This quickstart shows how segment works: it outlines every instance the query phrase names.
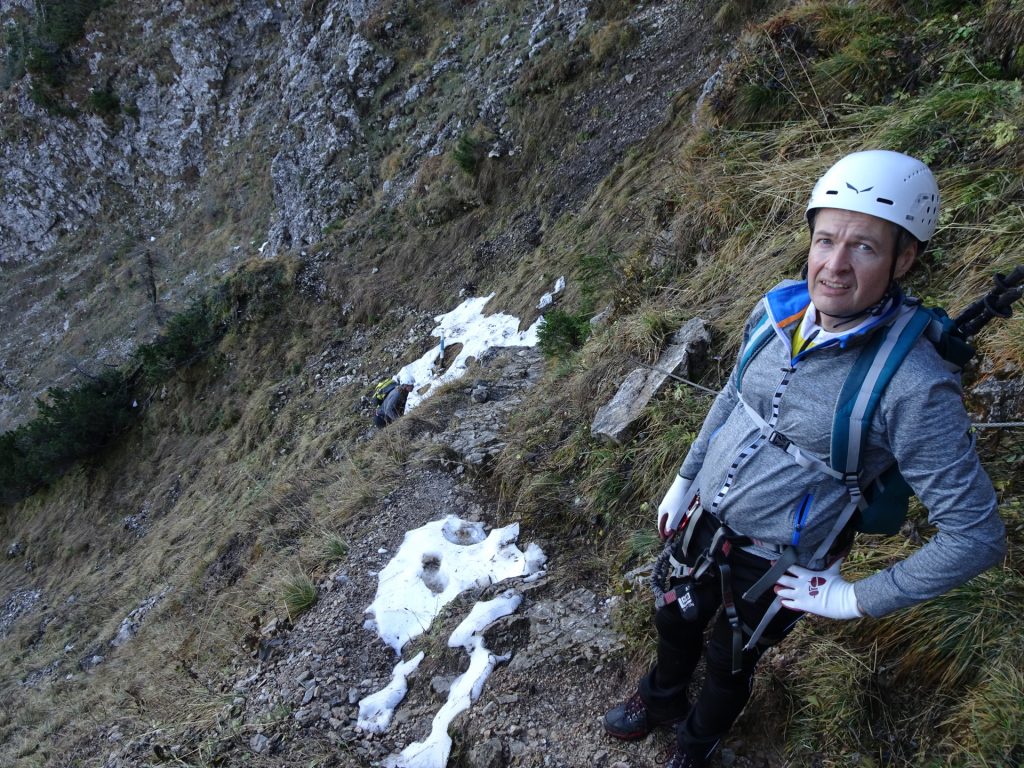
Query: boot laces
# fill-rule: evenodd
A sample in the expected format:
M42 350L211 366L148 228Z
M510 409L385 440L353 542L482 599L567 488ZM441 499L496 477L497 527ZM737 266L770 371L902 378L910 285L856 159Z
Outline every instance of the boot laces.
M626 718L631 719L646 713L646 707L639 693L635 693L626 701L624 709Z
M702 764L697 761L690 755L686 752L682 751L677 747L674 751L666 768L701 768Z

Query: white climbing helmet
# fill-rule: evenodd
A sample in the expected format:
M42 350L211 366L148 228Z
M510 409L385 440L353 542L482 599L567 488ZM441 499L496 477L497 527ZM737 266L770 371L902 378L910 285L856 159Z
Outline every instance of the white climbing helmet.
M920 160L901 153L885 150L869 150L849 154L838 161L820 178L813 189L806 209L809 217L812 210L820 208L831 208L868 214L894 223L906 229L919 241L928 242L936 229L940 200L937 184L931 170Z

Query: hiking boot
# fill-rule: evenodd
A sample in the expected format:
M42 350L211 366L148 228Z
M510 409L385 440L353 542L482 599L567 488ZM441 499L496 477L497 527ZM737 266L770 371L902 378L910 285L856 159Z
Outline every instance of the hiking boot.
M657 719L651 716L638 692L632 695L627 701L611 709L605 714L604 723L606 732L613 737L623 740L631 741L644 738L656 727L666 725L672 725L685 718L681 717L665 720Z
M681 747L677 746L665 768L704 768L706 764L704 760L695 758L687 751Z

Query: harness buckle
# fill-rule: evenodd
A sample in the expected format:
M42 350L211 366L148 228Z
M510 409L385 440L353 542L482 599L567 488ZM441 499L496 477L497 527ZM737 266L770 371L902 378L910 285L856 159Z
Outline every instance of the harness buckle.
M780 432L773 430L768 437L768 442L784 450L788 450L792 443L792 442L787 436Z

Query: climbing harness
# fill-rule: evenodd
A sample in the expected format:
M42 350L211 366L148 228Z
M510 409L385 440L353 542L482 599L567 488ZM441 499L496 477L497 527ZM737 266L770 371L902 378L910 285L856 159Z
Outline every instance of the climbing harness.
M740 548L756 543L752 538L737 534L701 507L699 495L694 500L679 527L667 541L663 550L655 562L650 581L657 609L675 603L685 619L691 621L698 619L699 609L694 596L694 588L707 582L717 573L723 611L732 631L732 673L738 675L742 670L742 652L755 644L768 645L775 641L763 638L763 627L758 640L744 646L744 637L750 637L756 630L741 620L734 594L733 559L737 554L744 554ZM686 565L680 558L687 559L697 530L702 525L706 528L702 536L710 535L709 544L693 558L693 565ZM742 596L752 603L760 596L748 598L753 588ZM762 560L753 555L747 555L751 559Z

